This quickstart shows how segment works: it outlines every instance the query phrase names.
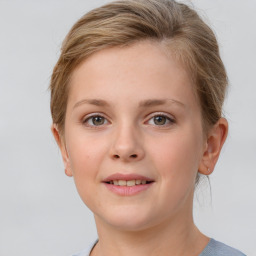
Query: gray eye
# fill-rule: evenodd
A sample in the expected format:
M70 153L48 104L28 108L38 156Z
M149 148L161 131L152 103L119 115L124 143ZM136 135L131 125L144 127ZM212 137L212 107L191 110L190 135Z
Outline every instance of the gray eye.
M167 120L168 119L164 116L155 116L154 119L154 124L157 125L165 125Z
M91 118L91 121L94 126L96 126L103 125L105 122L105 118L100 116L95 116Z

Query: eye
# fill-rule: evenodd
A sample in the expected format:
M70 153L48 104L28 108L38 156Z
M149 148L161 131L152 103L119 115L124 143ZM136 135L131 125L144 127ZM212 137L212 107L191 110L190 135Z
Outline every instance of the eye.
M165 126L170 125L174 123L175 123L174 119L173 119L170 117L166 115L162 114L157 114L155 115L149 119L148 124L152 125L161 126Z
M101 126L107 124L108 122L106 118L100 115L93 115L95 116L91 116L87 118L83 121L83 125L84 124L88 126Z

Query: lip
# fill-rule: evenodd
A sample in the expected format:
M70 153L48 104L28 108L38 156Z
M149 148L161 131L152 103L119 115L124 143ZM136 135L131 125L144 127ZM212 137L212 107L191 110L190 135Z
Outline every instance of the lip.
M148 177L136 174L125 174L117 173L107 177L107 178L102 181L106 188L115 194L121 196L131 196L136 195L143 192L144 191L148 190L154 184L154 180ZM124 181L133 180L144 180L150 182L150 183L143 184L132 186L120 186L108 183L109 182L115 180L126 180Z
M102 181L103 182L105 183L108 182L115 180L144 180L148 181L153 182L154 180L148 177L136 174L126 174L116 173L114 174L109 176Z

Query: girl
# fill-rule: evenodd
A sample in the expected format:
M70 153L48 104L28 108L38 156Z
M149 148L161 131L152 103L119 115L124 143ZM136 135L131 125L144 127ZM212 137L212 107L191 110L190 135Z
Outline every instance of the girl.
M79 256L156 255L208 256L213 255L244 255L239 251L207 237L198 230L194 223L192 214L194 189L201 175L209 175L213 172L228 131L228 123L222 116L222 109L227 83L227 76L219 54L218 44L212 31L190 7L170 0L125 0L111 3L90 12L81 18L73 27L63 43L61 55L53 71L51 83L51 111L53 120L52 131L61 151L67 176L73 176L79 195L94 214L99 238L93 247L78 254Z

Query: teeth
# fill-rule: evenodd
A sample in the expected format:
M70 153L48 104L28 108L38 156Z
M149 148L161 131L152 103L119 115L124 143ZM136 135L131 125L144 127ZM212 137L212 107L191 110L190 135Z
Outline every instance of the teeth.
M118 183L119 186L126 186L126 183L128 183L124 180L119 180Z
M130 180L126 182L127 186L135 186L135 180Z
M114 180L109 182L111 184L113 184L119 186L129 186L142 185L140 184L144 185L148 182L145 180L127 180L129 181L121 180Z

